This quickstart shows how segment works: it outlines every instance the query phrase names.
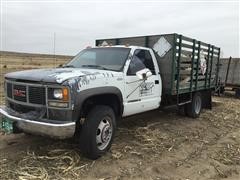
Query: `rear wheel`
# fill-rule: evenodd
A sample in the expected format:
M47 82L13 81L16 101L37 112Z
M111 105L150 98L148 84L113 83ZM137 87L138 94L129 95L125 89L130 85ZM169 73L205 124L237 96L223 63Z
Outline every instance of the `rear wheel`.
M195 118L199 117L200 114L202 109L202 100L201 93L197 92L195 94L194 92L193 98L191 103L187 104L186 108L187 112L187 115L193 118Z
M80 147L80 148L84 155L91 159L96 159L103 155L104 153L110 149L115 132L116 128L116 120L114 112L111 107L107 106L99 105L93 108L88 114L86 119L83 125L82 126L79 139Z

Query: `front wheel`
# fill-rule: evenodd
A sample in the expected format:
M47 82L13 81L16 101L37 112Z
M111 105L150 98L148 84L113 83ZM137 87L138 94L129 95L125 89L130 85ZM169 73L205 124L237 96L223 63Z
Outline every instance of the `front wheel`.
M194 92L193 98L191 103L187 104L186 108L187 112L187 115L193 118L195 118L199 117L200 114L202 109L202 100L201 93L197 92L195 94Z
M91 159L96 159L103 155L104 153L110 149L112 143L116 128L116 120L114 112L111 107L102 105L98 105L93 108L88 114L86 119L83 125L82 126L79 139L80 146L80 150L82 151L84 155Z

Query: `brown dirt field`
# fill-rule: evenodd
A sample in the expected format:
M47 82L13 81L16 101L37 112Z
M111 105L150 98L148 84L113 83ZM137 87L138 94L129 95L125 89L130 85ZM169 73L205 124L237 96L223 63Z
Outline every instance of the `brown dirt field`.
M102 179L155 179L164 180L187 179L191 180L204 179L223 179L236 180L240 179L240 100L230 96L223 97L214 97L213 110L204 110L198 119L193 119L178 115L174 109L170 109L162 111L158 110L138 115L125 119L119 126L112 148L106 155L99 159L94 161L86 159L79 153L78 146L72 140L58 141L40 137L21 134L15 135L0 135L0 179Z

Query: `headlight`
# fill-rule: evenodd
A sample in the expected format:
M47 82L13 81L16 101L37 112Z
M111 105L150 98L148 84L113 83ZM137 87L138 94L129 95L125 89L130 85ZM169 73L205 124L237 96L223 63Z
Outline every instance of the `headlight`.
M51 93L54 99L58 100L69 101L69 91L67 87L63 87L65 88L60 88L52 89L52 93Z
M63 99L63 90L61 89L54 89L53 94L54 98L59 99Z

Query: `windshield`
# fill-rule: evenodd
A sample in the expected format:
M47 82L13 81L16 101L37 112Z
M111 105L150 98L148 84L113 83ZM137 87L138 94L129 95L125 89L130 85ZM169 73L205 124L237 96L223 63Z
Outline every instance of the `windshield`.
M69 63L64 66L67 67L86 68L93 68L110 70L117 71L121 71L124 65L130 51L130 48L124 48L114 47L108 48L110 47L106 48L96 48L86 49L82 51L72 59Z

